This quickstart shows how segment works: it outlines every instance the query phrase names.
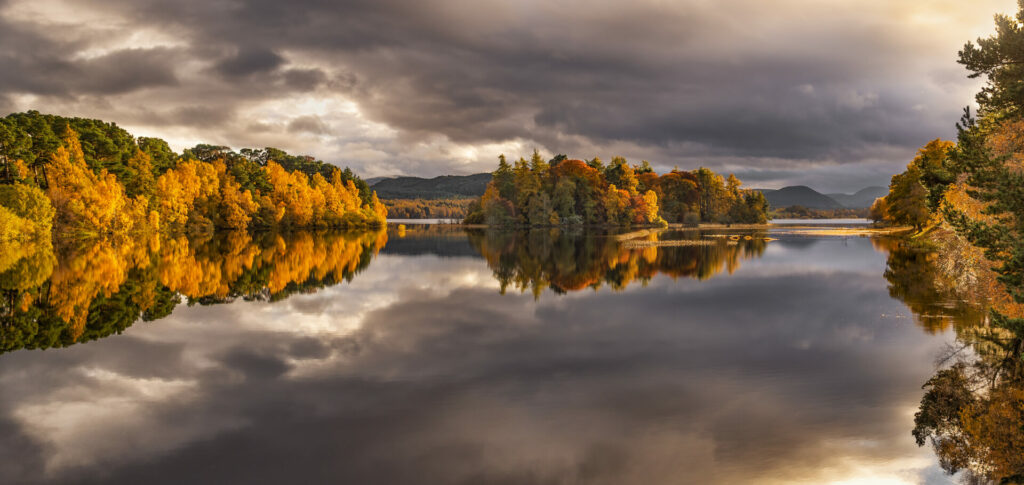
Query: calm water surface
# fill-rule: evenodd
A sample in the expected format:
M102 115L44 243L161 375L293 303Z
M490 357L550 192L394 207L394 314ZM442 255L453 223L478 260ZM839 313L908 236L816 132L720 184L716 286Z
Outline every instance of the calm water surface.
M553 232L489 233L439 227L409 228L401 238L393 226L387 234L224 235L210 240L125 241L53 250L22 249L25 257L2 273L6 302L0 368L0 483L609 483L948 483L929 448L917 448L910 434L923 383L934 373L936 358L954 338L944 325L924 326L899 298L899 275L892 275L891 241L756 232L731 240L692 232L664 232L628 249L612 236ZM691 239L691 245L655 247L665 239Z
M827 219L793 219L777 218L770 221L769 223L781 225L825 225L848 226L864 226L869 225L873 222L869 219L855 218Z

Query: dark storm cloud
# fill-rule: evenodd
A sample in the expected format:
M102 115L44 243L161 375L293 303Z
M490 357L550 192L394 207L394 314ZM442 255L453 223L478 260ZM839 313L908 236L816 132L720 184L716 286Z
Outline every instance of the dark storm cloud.
M80 92L92 94L118 94L149 87L166 86L174 86L177 81L171 62L174 57L174 50L158 48L156 49L129 49L115 52L79 63L76 67L79 72L79 79L72 85L72 89L78 88Z
M321 69L289 69L284 72L284 79L286 84L292 89L303 92L307 91L311 91L328 81L328 77Z
M90 46L89 42L54 39L39 27L11 22L0 17L0 95L26 93L67 97L85 94L113 95L125 93L148 87L173 86L177 82L172 63L181 59L179 50L166 48L129 48L87 57L77 56L79 50Z
M779 4L739 0L712 6L701 2L575 3L347 1L302 0L291 2L256 0L238 2L93 1L92 8L141 27L171 32L184 42L190 60L206 66L218 79L197 78L181 81L155 56L153 68L131 70L132 63L110 61L105 78L77 83L59 80L84 68L30 26L12 25L23 46L39 37L39 47L9 49L32 54L4 61L24 72L3 82L6 91L52 94L111 93L181 82L181 87L150 98L156 110L169 110L183 98L208 103L219 111L234 112L253 103L320 89L355 100L366 117L397 130L407 143L435 134L468 145L519 140L579 156L614 155L592 152L620 148L652 157L661 168L705 157L710 165L742 164L763 169L885 159L890 170L931 137L950 136L968 84L954 63L955 48L946 53L923 35L941 35L941 29L921 30L907 27L907 9L884 2L834 6L795 1ZM241 127L228 125L225 134L239 138ZM235 88L227 94L218 82ZM937 3L932 10L949 10Z
M270 72L275 70L282 65L285 61L282 57L271 50L244 46L236 54L221 61L216 65L216 70L223 75L229 78L233 78L265 72Z

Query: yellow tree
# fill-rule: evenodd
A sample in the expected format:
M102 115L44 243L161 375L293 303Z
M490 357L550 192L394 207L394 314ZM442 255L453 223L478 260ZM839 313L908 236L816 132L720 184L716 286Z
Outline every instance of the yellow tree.
M152 196L156 186L156 178L154 177L151 156L137 148L135 153L126 163L128 170L132 175L128 178L125 184L125 190L128 196L142 196L148 198Z
M124 217L124 211L128 202L123 188L113 175L102 169L96 174L86 164L77 133L68 128L64 145L56 150L51 161L48 194L56 210L58 224L65 230L81 234L97 234L129 231L133 223L130 217Z
M369 221L371 225L381 225L386 222L387 212L387 207L379 200L375 191L371 195L371 200L369 204L370 213L373 218Z
M249 226L252 215L260 208L249 190L241 190L241 186L227 170L226 164L220 160L216 160L213 165L219 181L219 198L215 221L218 227L237 229L244 229Z
M162 225L169 229L180 228L191 221L205 222L212 220L216 213L216 199L220 189L220 177L213 165L195 160L189 160L180 164L175 168L167 171L157 179L155 195Z
M334 185L329 183L321 174L317 173L312 177L311 184L311 188L315 191L320 194L319 198L323 203L314 208L314 219L318 225L329 226L334 226L339 224L342 216L346 211L342 203L342 196Z
M871 219L876 222L883 222L889 220L888 210L889 210L888 204L886 201L886 197L879 197L874 201L870 207L869 214Z
M664 222L659 215L660 208L659 210L657 194L653 190L649 190L644 193L643 197L646 214L644 214L645 222L650 223Z
M311 225L313 218L313 208L314 202L311 188L305 175L297 170L290 173L278 164L270 160L264 168L269 181L273 188L270 198L277 209L283 212L283 218L281 222L288 225L303 227Z

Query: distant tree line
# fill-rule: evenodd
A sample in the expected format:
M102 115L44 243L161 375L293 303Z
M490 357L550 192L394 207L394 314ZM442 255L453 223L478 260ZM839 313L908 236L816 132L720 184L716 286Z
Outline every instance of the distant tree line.
M529 161L522 158L510 165L503 154L499 159L499 164L483 196L469 207L466 223L499 226L615 225L713 222L766 223L768 205L762 193L741 188L742 183L732 174L727 179L706 168L688 172L677 170L661 175L655 173L648 162L644 161L638 166L630 166L623 157L614 157L607 166L599 157L588 161L568 159L564 154L546 161L536 150Z
M462 220L467 216L469 207L473 200L468 198L460 199L441 199L437 200L421 199L394 199L384 201L388 208L389 217L400 219L453 219Z
M48 233L52 221L60 232L84 236L149 231L212 230L216 228L358 227L384 224L386 210L368 186L348 169L342 169L307 156L293 156L275 148L244 149L237 153L226 147L201 144L177 154L160 138L135 137L113 124L97 120L46 115L31 111L0 118L0 221L4 222L0 239L26 238Z
M801 205L794 205L771 211L770 215L772 219L826 219L849 218L865 218L869 217L870 213L869 209L865 208L820 209L814 209L805 207Z

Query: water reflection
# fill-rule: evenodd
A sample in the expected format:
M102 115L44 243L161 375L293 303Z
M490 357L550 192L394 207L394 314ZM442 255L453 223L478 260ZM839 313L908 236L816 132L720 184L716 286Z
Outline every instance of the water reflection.
M955 282L937 267L938 254L912 247L906 240L878 241L889 250L888 267L885 275L890 284L890 293L912 309L917 322L929 332L955 329L957 344L943 353L940 367L924 386L925 392L915 416L913 434L919 446L930 445L939 459L942 468L951 473L960 472L960 480L969 483L1024 483L1024 319L1024 307L1006 300L1002 289L994 285L976 284L959 292Z
M888 282L890 295L906 304L910 309L917 324L930 333L938 333L954 328L958 333L981 324L985 321L986 311L977 305L951 294L948 283L935 265L937 254L916 248L903 239L882 237L873 239L874 246L887 253L887 264L884 276Z
M894 267L892 281L912 282L912 263L895 262L867 239L787 236L768 243L760 233L734 239L662 232L655 240L712 240L680 246L626 247L613 235L550 232L494 233L408 227L405 234L255 236L235 235L204 241L121 242L95 254L92 248L58 248L56 267L91 269L104 275L60 282L57 274L6 299L4 314L54 320L55 347L98 337L104 328L125 328L140 315L160 322L132 327L119 336L50 352L12 352L0 357L0 451L10 466L0 467L0 483L809 483L840 482L945 483L929 450L918 449L908 434L923 382L934 372L933 359L951 339L941 326L922 333L881 274ZM87 300L84 331L73 338L74 302ZM60 296L71 311L58 313L53 286L85 297ZM35 336L12 348L42 348L48 340ZM616 291L574 291L601 287Z
M125 238L67 242L55 252L50 244L32 244L12 248L0 269L0 282L5 296L0 312L0 351L61 347L120 333L138 320L149 321L165 317L185 298L190 305L230 302L236 298L278 300L298 292L307 292L349 280L368 265L371 259L387 242L387 231L358 233L310 232L253 235L243 232L224 233L201 239L153 237L143 240Z
M765 235L757 232L731 238L726 235L714 237L696 232L667 231L662 233L653 232L627 240L608 234L598 234L557 229L536 229L528 231L469 231L469 240L491 267L503 293L510 287L520 291L530 291L535 297L548 288L558 294L587 288L598 289L604 284L615 290L622 290L635 281L646 285L657 273L679 278L707 279L723 271L732 274L739 266L740 260L760 256L766 248ZM669 241L688 244L658 246L658 242Z

